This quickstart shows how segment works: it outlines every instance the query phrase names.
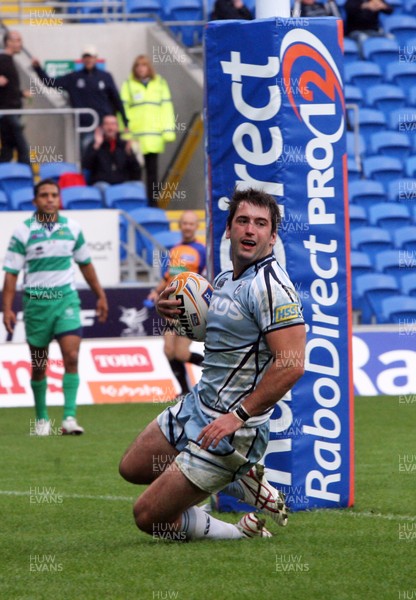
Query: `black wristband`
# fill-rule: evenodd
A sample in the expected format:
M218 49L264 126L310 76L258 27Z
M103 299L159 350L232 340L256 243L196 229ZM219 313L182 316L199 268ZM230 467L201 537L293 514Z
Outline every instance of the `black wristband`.
M238 418L244 422L246 422L251 416L244 408L241 404L235 411L233 411Z

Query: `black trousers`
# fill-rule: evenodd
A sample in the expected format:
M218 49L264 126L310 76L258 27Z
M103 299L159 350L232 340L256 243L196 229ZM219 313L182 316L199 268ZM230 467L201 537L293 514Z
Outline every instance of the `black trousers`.
M146 185L148 201L148 207L157 207L157 201L160 191L159 187L158 174L158 153L149 153L144 155L145 164L146 172Z
M0 162L11 162L13 159L13 152L16 148L18 157L18 162L30 165L29 147L23 134L23 127L21 124L20 118L16 115L4 115L0 117L0 135L1 141Z

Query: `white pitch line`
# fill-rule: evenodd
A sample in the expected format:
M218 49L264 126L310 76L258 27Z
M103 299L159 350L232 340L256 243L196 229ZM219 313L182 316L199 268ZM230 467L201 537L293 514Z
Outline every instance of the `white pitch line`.
M357 517L362 517L379 518L387 520L397 520L416 521L416 516L399 515L389 514L374 513L367 511L354 512L346 510L342 511L342 510L332 514L339 514ZM133 497L120 496L98 495L66 494L57 492L53 492L53 495L71 499L87 499L96 500L133 502L135 498ZM48 495L47 490L43 495L42 493L34 494L29 491L14 491L0 490L0 495L17 496ZM325 512L334 512L330 509L317 509L314 513ZM52 489L46 487L45 490Z

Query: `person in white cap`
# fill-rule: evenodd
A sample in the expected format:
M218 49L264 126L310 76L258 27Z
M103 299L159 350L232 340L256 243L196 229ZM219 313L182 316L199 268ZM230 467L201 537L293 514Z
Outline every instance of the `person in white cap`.
M98 114L101 122L105 115L120 113L126 129L128 128L128 121L117 89L112 76L109 72L97 68L98 51L93 45L88 45L83 49L81 57L84 67L78 71L74 71L60 77L50 78L45 71L41 68L40 63L37 59L33 59L32 66L44 85L67 92L69 96L69 102L73 108L90 108L95 110ZM94 132L82 135L81 147L84 148L93 140ZM92 117L88 115L82 115L80 119L81 126L91 125Z

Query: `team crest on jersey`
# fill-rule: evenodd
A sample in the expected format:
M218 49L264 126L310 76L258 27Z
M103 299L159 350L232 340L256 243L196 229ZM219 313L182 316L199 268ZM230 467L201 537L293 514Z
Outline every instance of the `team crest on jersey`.
M235 297L240 293L242 289L246 286L247 282L241 282L237 287L234 292L233 295Z
M295 319L301 317L300 309L297 303L287 304L276 307L275 312L275 317L274 322L277 323Z
M216 283L215 288L217 289L221 289L224 285L226 282L228 278L227 277L223 277Z

